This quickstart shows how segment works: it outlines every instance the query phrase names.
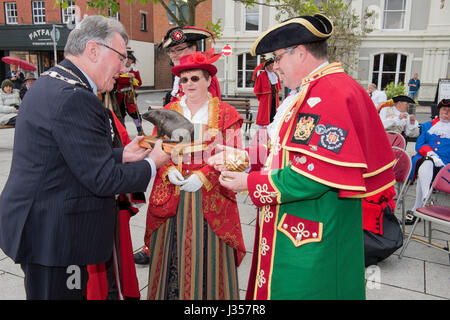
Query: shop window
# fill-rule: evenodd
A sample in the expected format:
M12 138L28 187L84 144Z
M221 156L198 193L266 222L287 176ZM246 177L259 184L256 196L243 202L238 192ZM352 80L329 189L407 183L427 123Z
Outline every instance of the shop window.
M258 56L253 56L249 53L245 53L237 56L237 86L240 89L253 88L254 84L252 78L253 72L256 67L259 63L260 57Z
M45 24L46 20L45 15L45 5L44 1L32 1L32 10L33 24Z
M384 10L383 15L383 29L404 29L405 12L406 0L385 0Z
M18 22L17 9L16 2L6 2L4 3L5 13L5 23L8 24L17 24Z
M373 65L372 78L371 82L377 84L378 89L384 89L390 82L394 82L396 86L400 82L405 83L405 76L407 60L407 56L399 53L383 53L374 56Z
M245 31L259 31L259 10L260 6L252 6L254 7L245 8Z

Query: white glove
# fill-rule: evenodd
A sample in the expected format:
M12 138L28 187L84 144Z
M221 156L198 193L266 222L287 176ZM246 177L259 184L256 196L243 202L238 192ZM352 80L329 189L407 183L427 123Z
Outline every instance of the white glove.
M429 151L427 154L428 157L431 157L435 165L435 166L439 167L443 167L444 165L443 161L441 160L437 154L433 151Z
M186 183L187 182L179 171L175 168L172 168L167 175L168 178L171 183L175 185L182 185Z
M203 185L203 183L195 173L189 177L180 189L181 190L188 192L195 192L199 190Z

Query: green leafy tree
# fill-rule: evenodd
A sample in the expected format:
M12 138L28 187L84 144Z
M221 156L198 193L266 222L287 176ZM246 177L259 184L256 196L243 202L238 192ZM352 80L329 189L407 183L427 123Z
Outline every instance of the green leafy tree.
M175 24L179 26L183 26L187 25L194 26L196 25L196 7L203 2L210 0L128 0L126 1L129 3L134 3L139 2L143 4L146 4L151 1L156 5L161 5L165 10ZM118 0L89 0L87 3L89 8L95 9L99 12L103 12L107 9L111 9L111 14L115 14L120 10ZM221 22L220 19L216 22L207 22L207 28L219 36L221 35ZM69 0L55 0L55 5L60 5L64 8L67 8Z

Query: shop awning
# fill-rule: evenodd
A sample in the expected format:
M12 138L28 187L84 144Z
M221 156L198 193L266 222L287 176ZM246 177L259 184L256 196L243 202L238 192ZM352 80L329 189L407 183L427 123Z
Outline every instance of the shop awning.
M52 34L53 24L42 24L40 25L4 25L0 26L0 50L27 50L46 51L53 50L53 41ZM64 50L68 35L71 31L64 25L60 23L56 29L56 44L57 50Z

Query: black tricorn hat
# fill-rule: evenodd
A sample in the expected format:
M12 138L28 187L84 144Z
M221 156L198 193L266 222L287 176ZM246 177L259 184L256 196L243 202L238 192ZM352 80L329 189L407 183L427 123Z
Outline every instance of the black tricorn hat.
M438 110L439 109L442 107L450 107L450 99L442 99L437 106Z
M169 29L164 37L162 42L157 46L160 48L168 48L180 44L188 42L192 42L197 41L211 37L214 41L215 36L214 33L202 28L189 26L182 27L176 27Z
M393 103L401 102L405 102L415 104L416 102L411 98L407 96L403 95L399 95L394 97L391 99L395 102Z
M297 45L326 40L332 35L334 27L332 22L325 16L321 14L316 14L312 16L301 16L289 19L269 29L259 36L253 45L251 52L254 56Z

